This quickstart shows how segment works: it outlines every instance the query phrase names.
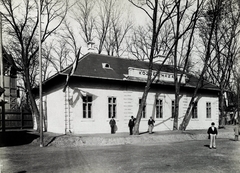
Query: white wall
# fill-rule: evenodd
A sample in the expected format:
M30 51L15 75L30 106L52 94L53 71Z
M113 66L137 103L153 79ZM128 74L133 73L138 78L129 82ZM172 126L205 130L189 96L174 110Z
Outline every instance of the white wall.
M81 96L76 103L76 104L71 106L74 120L73 123L73 132L76 133L110 133L109 119L108 116L108 96L112 96L117 98L117 115L115 119L117 123L118 130L119 132L123 132L126 125L124 121L123 111L122 106L123 108L123 96L122 91L99 90L96 89L82 89L93 95L92 110L92 118L90 119L83 119L82 102ZM78 96L74 97L75 98Z
M212 122L215 122L215 126L217 127L219 123L218 120L219 119L218 98L216 97L201 97L199 101L198 102L198 118L194 119L191 119L187 128L188 129L205 129L209 127L210 127ZM206 115L206 102L210 102L211 104L211 118L207 118ZM188 100L190 101L190 97Z
M136 117L138 109L139 100L142 96L142 92L138 92L115 90L109 90L85 88L81 90L93 95L92 112L92 119L83 119L82 106L82 101L81 94L76 92L70 96L73 98L73 104L71 104L71 116L72 120L71 122L72 132L77 134L98 133L110 133L110 130L108 114L108 97L113 96L117 98L117 115L115 119L116 120L118 129L117 132L128 132L128 122L131 116ZM155 117L155 108L154 104L155 100L155 93L149 93L147 100L146 113L147 111L146 118L142 118L140 125L140 132L146 132L148 127L147 123L150 116L154 117L155 121L156 121L154 131L172 130L173 126L173 119L169 118L171 115L171 101L174 100L174 94L161 94L158 96L164 100L163 107L164 107L163 114L163 118L157 119ZM187 129L204 129L208 128L213 120L217 126L218 122L218 97L206 97L202 96L198 102L198 119L192 119L188 125ZM52 102L55 103L55 107L53 107L49 104L48 106L49 124L53 124L54 126L49 125L49 131L59 131L59 129L64 130L64 119L63 117L64 99L59 99L64 97L61 93L55 92L48 96L48 103ZM185 114L188 105L191 98L189 97L183 96L180 101L179 110L179 126L182 120L182 119ZM206 118L206 101L211 102L212 110L212 118ZM71 89L71 93L75 92Z
M62 90L58 90L51 93L46 96L44 96L44 100L46 100L47 108L47 116L48 130L49 132L60 133L65 133L65 101L64 94L65 94Z

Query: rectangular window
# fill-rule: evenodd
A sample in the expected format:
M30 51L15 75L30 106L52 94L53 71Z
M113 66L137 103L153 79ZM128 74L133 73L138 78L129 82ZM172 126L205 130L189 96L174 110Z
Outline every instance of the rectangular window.
M142 118L146 118L146 104L145 104L142 111ZM139 108L140 106L140 105L142 101L142 99L139 99Z
M197 109L197 102L195 102L193 106L192 113L192 117L193 119L197 119L198 118L197 111L198 107Z
M108 118L114 117L115 119L116 117L116 105L117 107L116 102L116 98L114 97L108 97Z
M83 118L87 118L85 119L89 118L92 118L92 96L83 96L82 100L83 98Z
M157 99L156 102L156 118L163 118L163 100L161 99Z
M174 118L175 112L175 100L172 100L171 112L173 113L171 113L172 117L170 118Z
M206 105L206 116L207 118L211 118L211 102L207 102Z

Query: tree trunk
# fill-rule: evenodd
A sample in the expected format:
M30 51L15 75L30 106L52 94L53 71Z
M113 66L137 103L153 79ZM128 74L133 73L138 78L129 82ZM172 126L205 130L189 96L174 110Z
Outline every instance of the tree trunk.
M133 134L135 135L139 135L139 129L140 123L142 116L141 118L142 114L142 111L145 105L148 93L150 89L151 81L152 80L148 80L144 90L141 103L139 108L138 111L136 119L136 124L135 122L134 130Z
M175 95L175 103L174 107L175 105L174 114L174 119L173 126L173 130L178 130L178 125L179 111L179 92L178 94L176 90Z
M191 118L191 113L194 105L194 101L195 97L192 97L187 110L183 120L180 126L180 130L185 131L187 126L188 126L189 122Z
M39 129L40 125L40 120L39 111L34 97L32 92L32 88L30 82L28 70L25 71L28 71L24 73L26 74L25 77L26 80L25 85L26 85L25 88L27 89L29 98L31 105L30 105L32 112L33 118L33 120L35 116L36 117L37 129L37 131L41 130Z
M212 39L214 31L217 18L218 10L214 11L214 14L209 34L209 37L207 41L208 42L207 45L205 59L205 63L201 73L200 78L199 78L193 95L189 104L188 109L180 126L180 130L186 130L187 125L188 125L191 118L191 112L193 107L194 99L196 98L198 90L201 86L201 84L203 80L204 73L205 73L208 66L208 62L211 56L211 47Z
M225 118L224 120L225 115L224 114L225 110L224 105L224 99L223 94L224 96L222 88L221 90L219 99L220 101L220 107L221 111L219 117L219 127L224 127L225 123Z
M176 27L175 43L174 56L174 75L175 91L175 106L174 117L173 130L178 130L178 119L179 111L178 113L179 106L178 102L179 92L179 84L180 80L178 83L177 65L178 66L177 62L178 56L178 50L179 34L181 20L180 17L180 6L181 0L178 1L175 1L176 5L177 14Z

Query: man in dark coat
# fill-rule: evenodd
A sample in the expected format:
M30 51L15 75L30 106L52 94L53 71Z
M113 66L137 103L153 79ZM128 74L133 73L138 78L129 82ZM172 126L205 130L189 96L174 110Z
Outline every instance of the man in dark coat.
M135 120L136 120L132 115L131 118L129 121L128 126L130 131L130 135L134 134L133 133L133 128L135 124Z
M109 122L111 129L111 134L114 134L115 133L115 129L116 121L115 122L114 117L112 117L112 118Z
M213 121L211 124L211 128L210 126L207 132L209 136L210 142L209 148L212 149L212 148L216 149L216 137L218 133L216 126L215 128L215 124Z
M154 125L155 121L151 116L150 119L148 121L149 130L148 128L149 134L150 134L154 133L152 132Z

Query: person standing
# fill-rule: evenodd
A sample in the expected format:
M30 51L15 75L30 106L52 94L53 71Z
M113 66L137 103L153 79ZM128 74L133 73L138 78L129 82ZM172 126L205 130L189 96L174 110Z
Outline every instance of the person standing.
M227 125L230 125L231 123L231 119L229 111L227 114L226 120L227 118Z
M116 120L115 122L114 118L113 116L109 122L111 129L111 134L114 134L115 132Z
M240 140L238 138L240 132L239 129L240 131L239 123L237 122L234 128L234 132L235 140L236 141Z
M133 129L135 124L135 120L136 120L132 115L131 118L129 121L128 125L130 133L131 136L133 133Z
M236 110L234 114L234 125L238 124L238 111Z
M149 134L152 134L152 131L154 126L155 120L151 119L153 118L151 116L150 119L148 121L149 130Z
M218 133L216 126L215 128L215 124L213 121L211 124L211 127L209 127L207 132L210 138L210 143L209 148L212 149L212 148L216 149L216 137Z

